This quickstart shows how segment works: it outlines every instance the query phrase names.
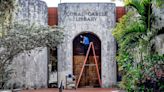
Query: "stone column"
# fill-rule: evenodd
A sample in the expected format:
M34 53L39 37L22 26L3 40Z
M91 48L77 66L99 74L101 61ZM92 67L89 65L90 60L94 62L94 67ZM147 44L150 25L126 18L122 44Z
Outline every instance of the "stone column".
M27 52L19 54L18 56L14 58L12 68L13 66L14 71L13 75L10 81L9 80L9 85L13 85L14 83L17 87L34 88L47 87L48 79L48 59L47 48L37 48L35 49L30 51L30 53L27 53ZM45 2L38 0L17 0L18 9L14 12L14 16L13 21L17 22L21 24L31 25L48 26L48 8Z

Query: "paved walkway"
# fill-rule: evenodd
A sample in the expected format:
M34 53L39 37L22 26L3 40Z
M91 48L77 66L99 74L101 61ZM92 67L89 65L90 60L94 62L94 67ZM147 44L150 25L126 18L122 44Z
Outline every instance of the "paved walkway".
M69 90L71 89L67 90L63 90L63 92L122 92L120 91L115 89L107 88L79 88L75 90ZM59 92L59 90L57 89L50 88L48 89L44 89L30 90L26 90L20 92Z

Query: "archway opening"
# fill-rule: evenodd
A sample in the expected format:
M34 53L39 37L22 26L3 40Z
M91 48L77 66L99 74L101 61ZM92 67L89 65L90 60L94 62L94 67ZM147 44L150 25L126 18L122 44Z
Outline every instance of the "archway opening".
M81 35L88 37L90 42L93 42L95 50L97 62L98 62L98 65L100 77L101 79L101 42L98 36L93 33L89 32L84 32L82 33L81 33L74 38L73 43L73 74L75 75L78 80L80 73L80 72L82 68L84 60L86 56L84 49L84 45L81 43L79 42L83 40L80 36ZM84 70L82 74L81 79L79 83L79 86L77 87L100 87L98 79L98 77L95 64L94 59L93 52L94 51L90 50L89 56L87 60L86 65L84 68Z

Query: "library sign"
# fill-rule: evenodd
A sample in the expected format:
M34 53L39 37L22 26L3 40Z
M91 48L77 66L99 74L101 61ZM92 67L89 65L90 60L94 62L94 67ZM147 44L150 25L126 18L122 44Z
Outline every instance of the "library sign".
M107 16L108 14L108 12L104 12L92 11L93 12L89 11L87 12L65 12L64 15L69 16L70 19L71 17L70 21L96 21L97 19L97 17L102 16Z

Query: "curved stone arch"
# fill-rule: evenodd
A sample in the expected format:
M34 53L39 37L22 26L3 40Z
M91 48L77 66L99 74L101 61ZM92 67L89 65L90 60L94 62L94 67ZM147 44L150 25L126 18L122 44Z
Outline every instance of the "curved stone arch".
M100 39L100 35L99 37L98 34L96 32L92 31L83 31L78 33L73 37L72 41L78 36L81 34L86 33L90 33L94 35L101 41Z
M79 42L82 41L82 37L81 39L80 35L87 36L89 38L90 42L93 42L96 55L98 66L100 77L101 79L101 69L102 71L101 66L101 41L99 37L94 33L92 32L85 31L81 32L75 36L72 42L73 46L72 53L73 51L72 58L72 65L73 69L72 71L74 76L78 77L81 71L81 68L78 66L82 66L83 63L85 58L86 58L84 49L84 45ZM100 86L98 82L98 81L99 80L92 77L96 77L92 75L97 75L96 68L92 66L88 66L88 68L84 68L83 77L82 75L81 80L79 84L80 87L92 85L93 86L98 85L96 86ZM91 50L86 63L89 64L95 64L92 50ZM85 79L90 79L89 81ZM84 75L88 75L89 76L84 76ZM92 81L92 83L88 82L91 81Z
M99 53L102 53L102 49L103 47L102 42L103 44L102 36L100 35L101 34L96 31L92 30L93 31L82 31L74 33L73 34L75 35L71 36L71 42L73 43L74 39L79 35L83 33L92 33L94 35L100 40L101 44L100 43L101 47L100 45L101 49L101 52ZM73 45L72 43L71 46L71 48L72 46L71 51L73 57ZM101 60L102 62L102 57ZM72 61L73 61L73 60L72 59ZM73 66L73 65L72 64L72 66Z
M95 33L90 31L84 31L82 32L81 32L75 35L72 40L72 51L74 51L74 47L73 49L74 46L73 46L75 39L77 39L78 36L83 35L87 35L89 37L90 41L92 41L94 44L96 41L95 40L99 41L97 42L101 44L100 45L99 48L100 46L100 57L101 55L101 48L102 46L100 37ZM93 39L94 38L96 39ZM73 57L73 54L72 55Z
M76 37L82 33L92 33L93 34L100 40L101 44L101 54L102 52L103 45L102 45L105 41L102 40L103 38L101 34L102 33L100 33L96 31L93 30L89 31L78 31L80 32L75 31L73 32L77 32L72 34L74 35L70 36L71 38L70 37L71 41L73 44L73 41ZM71 49L72 57L73 55L73 45L72 43L71 45L72 48ZM102 57L101 60L102 62ZM73 61L72 59L71 61Z
M82 31L74 33L72 34L74 34L71 38L72 43L74 39L75 38L82 33L91 33L98 37L99 40L102 41L102 36L100 35L101 34L93 30L89 31Z

